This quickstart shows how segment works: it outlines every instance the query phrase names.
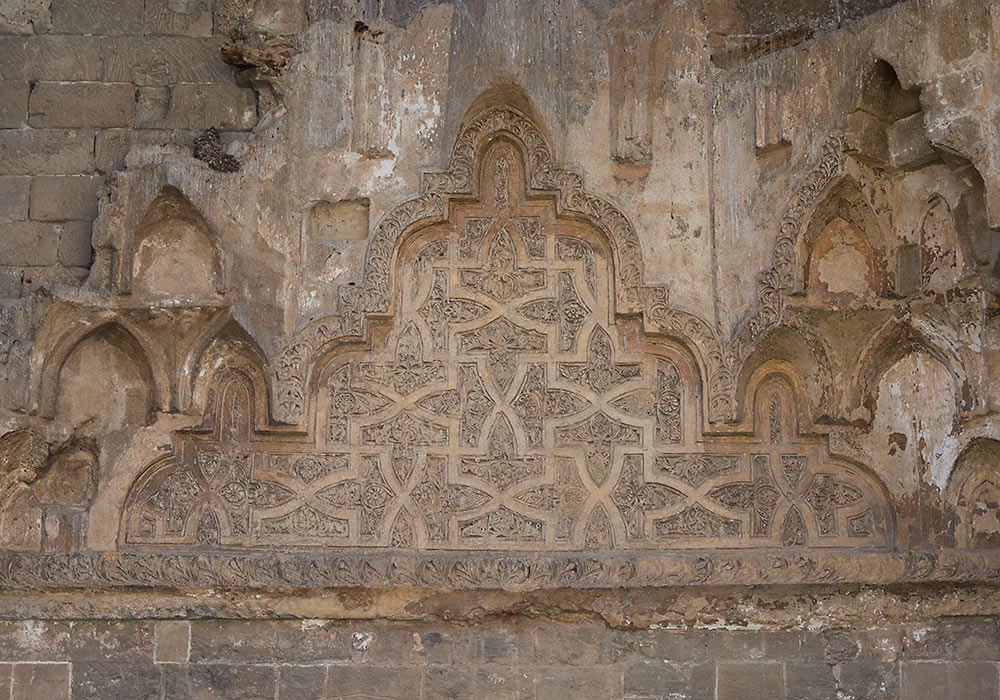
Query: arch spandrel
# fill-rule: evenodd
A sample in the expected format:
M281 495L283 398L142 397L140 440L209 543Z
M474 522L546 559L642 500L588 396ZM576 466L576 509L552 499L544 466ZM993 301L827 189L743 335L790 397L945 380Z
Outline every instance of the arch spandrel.
M702 359L689 350L694 341L652 335L621 309L620 242L591 217L567 216L561 200L535 191L535 153L521 135L505 133L486 140L467 169L469 193L449 199L446 218L424 217L393 247L385 308L371 308L381 320L371 333L339 347L314 344L303 386L304 431L268 425L260 406L265 391L260 372L220 369L211 381L208 417L200 430L175 433L174 455L157 461L135 483L125 504L119 544L127 549L339 551L386 557L417 553L551 555L600 549L608 556L725 550L886 549L893 545L892 511L877 481L863 468L830 458L822 438L811 438L791 416L798 399L790 384L778 382L758 391L771 413L756 410L740 435L707 435Z

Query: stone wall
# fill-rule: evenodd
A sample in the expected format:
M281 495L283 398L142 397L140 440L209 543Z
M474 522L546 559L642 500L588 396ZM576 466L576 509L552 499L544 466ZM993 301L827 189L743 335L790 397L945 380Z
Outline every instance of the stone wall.
M976 619L925 627L894 625L875 630L833 628L822 631L696 631L612 629L589 622L488 621L470 627L435 623L342 622L313 619L298 621L231 621L21 622L4 624L0 687L14 698L125 700L217 698L232 699L408 698L413 700L457 697L514 700L592 698L606 700L650 700L654 698L814 700L842 697L927 699L997 697L999 647L995 622Z
M770 2L763 0L535 0L442 2L298 0L0 0L0 442L0 683L15 698L474 698L998 698L1000 550L1000 252L999 9L985 0Z

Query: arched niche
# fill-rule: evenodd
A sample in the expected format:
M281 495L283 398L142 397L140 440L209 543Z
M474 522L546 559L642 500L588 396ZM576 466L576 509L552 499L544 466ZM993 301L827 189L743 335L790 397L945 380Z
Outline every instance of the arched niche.
M921 264L921 282L924 288L933 291L941 291L952 288L963 276L967 258L952 210L945 199L939 195L933 195L925 205L919 232L919 241Z
M744 398L743 412L748 413L747 402L752 401L751 381L761 368L776 361L787 363L803 381L803 393L818 415L826 412L834 398L834 387L829 356L818 336L806 333L801 329L788 326L778 326L769 330L756 345L741 367L737 395Z
M124 267L125 275L121 287L122 292L148 297L154 300L168 299L185 301L200 300L217 296L223 289L221 258L215 234L189 200L176 187L166 186L151 202L132 237Z
M269 392L269 379L265 371L267 360L264 352L244 327L229 314L220 316L196 343L184 363L183 381L181 385L181 404L186 409L193 405L207 408L213 386L217 383L217 375L221 368L239 367L243 373L252 379L260 406L256 410L263 416L269 416L268 398ZM264 425L268 422L262 417L259 425Z
M903 89L896 72L892 65L881 59L877 59L872 67L862 79L858 108L887 124L891 123L918 113L921 109L919 88Z
M845 178L834 186L815 209L798 242L798 250L801 267L798 292L821 304L862 302L883 295L886 290L886 266L882 230L873 211L853 179Z
M875 402L869 438L869 450L875 456L879 476L885 482L898 506L907 516L900 519L900 543L905 546L920 546L938 534L927 528L931 522L939 522L938 488L943 488L957 440L954 428L958 418L953 378L945 365L927 352L911 350L889 364L879 377L874 389Z
M939 396L947 396L953 407L948 413L957 417L963 411L970 410L973 404L971 385L961 355L943 338L926 327L919 327L911 323L902 323L895 319L890 319L870 338L861 351L855 366L854 375L855 379L847 398L849 408L866 410L871 415L875 408L879 397L879 384L888 369L910 354L920 353L936 361L949 376L948 390Z
M947 493L948 503L954 510L954 524L955 546L965 548L995 548L1000 546L1000 442L987 438L977 438L970 442L958 456L949 479Z
M59 368L54 405L54 417L57 422L90 434L128 427L136 428L147 424L157 400L152 370L145 352L134 336L118 324L111 323L99 327L76 343Z

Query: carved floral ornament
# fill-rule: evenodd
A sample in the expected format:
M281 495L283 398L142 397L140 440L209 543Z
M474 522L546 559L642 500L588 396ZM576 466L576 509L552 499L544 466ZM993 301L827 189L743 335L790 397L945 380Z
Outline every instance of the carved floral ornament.
M345 301L342 313L306 328L278 363L278 399L285 417L300 416L304 430L268 424L262 370L251 365L222 367L211 378L205 421L199 430L176 432L173 453L150 464L130 489L122 517L118 544L126 550L212 552L246 549L297 553L342 551L376 563L443 554L496 563L501 553L553 559L570 552L602 552L608 567L630 566L630 555L709 550L889 551L895 544L894 517L884 488L866 468L830 457L825 440L811 435L794 384L770 374L755 386L753 416L739 435L703 432L713 404L702 395L715 380L704 323L674 314L669 336L649 336L623 312L637 311L640 301L669 315L665 302L640 287L641 267L635 233L612 205L583 193L578 177L555 168L537 130L520 114L504 108L479 117L460 137L450 172L429 178L425 194L388 215L373 234L365 289ZM386 329L360 343L366 313L383 315ZM355 339L337 349L332 344L337 337Z

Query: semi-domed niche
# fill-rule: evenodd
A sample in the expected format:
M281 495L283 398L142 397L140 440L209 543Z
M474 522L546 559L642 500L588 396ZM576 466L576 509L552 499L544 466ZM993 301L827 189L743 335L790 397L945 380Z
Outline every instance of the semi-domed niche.
M64 425L77 426L81 434L98 434L103 430L112 430L130 426L134 428L145 425L154 406L152 373L145 353L134 336L117 324L108 324L97 329L78 342L66 358L59 372L55 406L55 420Z
M452 170L427 181L452 184L440 199L405 203L383 220L404 223L383 251L375 233L369 255L388 262L386 312L371 315L361 331L333 335L329 329L354 328L348 299L342 316L316 322L330 341L308 343L313 352L281 368L303 378L304 430L267 424L267 392L260 374L218 361L209 372L205 422L198 430L176 432L173 453L151 463L130 490L121 522L120 544L129 548L338 549L370 553L427 552L658 552L666 550L803 548L888 548L894 544L894 518L883 488L866 467L832 458L802 406L803 385L771 370L747 382L752 409L739 436L705 435L703 367L692 342L645 335L633 316L615 313L621 280L641 284L639 260L626 219L608 203L579 190L579 178L550 166L544 139L525 117L509 108L488 110L464 127ZM357 303L381 303L379 282L370 274ZM630 260L631 275L616 272L617 260Z
M131 277L129 289L133 295L141 295L155 300L172 299L181 301L200 300L216 296L220 286L220 274L218 257L212 242L213 235L207 223L183 194L174 187L165 187L150 204L132 239Z
M852 180L846 179L834 187L817 207L800 242L801 257L805 262L803 281L808 299L822 305L855 305L869 301L883 293L885 285L884 274L885 265L882 252L877 246L879 228L874 215L859 188Z

